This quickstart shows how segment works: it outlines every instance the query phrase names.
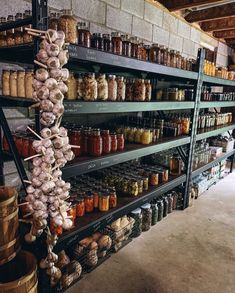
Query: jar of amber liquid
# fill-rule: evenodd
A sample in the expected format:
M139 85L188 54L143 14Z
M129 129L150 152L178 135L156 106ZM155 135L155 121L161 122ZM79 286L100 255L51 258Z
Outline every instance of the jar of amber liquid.
M65 34L65 42L70 43L76 44L77 42L77 21L75 17L73 17L73 15L72 10L63 10L62 12L62 16L60 16L58 23L58 30L62 30Z
M117 197L115 188L111 188L109 194L110 194L109 199L109 208L115 208L117 205Z
M23 70L18 70L17 73L17 96L20 97L25 97L25 71Z
M93 212L94 208L94 199L93 194L87 193L85 196L84 203L85 201L85 212L88 213Z
M112 42L113 52L115 54L122 55L122 41L120 32L112 32L111 34L112 38Z
M158 64L161 64L161 59L160 48L158 44L153 44L151 48L150 49L150 61Z
M6 38L6 32L4 31L2 32L0 32L0 47L6 46L7 45ZM6 19L5 17L1 17L0 20L0 25L4 25L6 23Z
M17 97L17 71L10 71L10 96L15 97Z
M109 194L108 190L106 190L102 192L99 197L99 211L104 212L108 211L109 209Z
M149 129L145 129L142 134L141 137L141 143L145 145L147 145L151 143L151 133Z
M181 119L182 127L182 133L183 135L187 135L189 134L190 126L190 118L186 117L182 117Z
M178 155L179 154L173 154L173 155L170 160L170 174L173 175L177 176L181 175L182 164L182 160L181 159Z
M11 30L7 30L6 33L6 40L7 46L11 46L15 45L14 30L15 29L9 29ZM14 21L14 19L13 15L8 15L7 20L8 24L9 23Z
M33 98L33 77L34 73L33 70L29 69L25 71L25 97L31 99Z
M23 27L16 27L14 30L15 43L16 45L21 44L23 44ZM23 18L23 14L21 13L17 13L15 17L15 20L22 20Z
M2 92L3 96L10 96L10 71L8 70L3 70L2 73Z
M76 100L77 98L77 83L73 72L69 72L69 77L67 81L66 80L66 84L68 88L68 90L66 94L66 98L69 100Z

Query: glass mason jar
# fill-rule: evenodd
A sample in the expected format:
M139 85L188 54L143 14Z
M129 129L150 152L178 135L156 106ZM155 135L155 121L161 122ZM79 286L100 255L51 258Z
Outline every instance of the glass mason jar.
M182 133L183 135L187 135L189 134L190 126L190 118L188 117L183 117L181 118L182 126Z
M89 48L91 47L91 35L89 30L88 25L86 22L78 22L77 27L78 42L78 46L79 45Z
M176 54L176 67L179 69L181 69L182 63L182 56L181 56L179 51L177 51Z
M10 71L10 96L15 97L17 97L17 71Z
M181 68L182 70L186 70L187 69L187 65L186 58L184 57L182 57Z
M123 101L125 100L126 88L126 83L125 85L124 77L118 76L117 79L117 101Z
M91 47L94 48L98 50L99 48L99 46L98 33L93 33L91 37Z
M158 218L158 207L157 203L151 203L152 215L152 219L151 224L152 226L157 224Z
M0 47L6 46L7 45L6 38L6 31L2 31L4 32L0 32ZM4 17L0 17L0 25L4 25L6 22L6 18Z
M141 60L146 61L147 59L147 51L146 50L143 42L142 42L139 44L140 48Z
M145 80L146 93L145 94L145 101L151 101L152 93L152 88L151 81L149 80Z
M144 46L146 53L146 61L150 61L150 54L151 46L149 45L144 45Z
M141 143L145 145L147 145L151 143L151 133L149 129L144 129L144 130L141 136Z
M109 75L108 78L108 100L112 101L116 101L117 99L117 85L116 76L114 75Z
M173 101L177 101L178 99L178 88L169 88L168 91L168 100Z
M76 158L77 157L81 156L82 139L81 130L75 129L71 131L70 143L73 145L80 146L80 148L75 148L74 147L73 152Z
M145 204L141 206L142 214L142 231L146 231L150 230L152 221L152 214L151 205L148 203Z
M170 50L170 66L172 67L176 67L177 60L176 55L176 51L174 50Z
M159 174L157 172L151 171L150 174L150 185L153 186L157 186L159 183Z
M127 79L126 83L126 87L125 100L128 101L133 101L133 91L134 87L133 80L131 79Z
M185 100L188 101L193 101L194 99L194 90L192 89L185 89Z
M26 98L32 99L33 97L33 87L34 71L31 69L27 69L25 72L25 94Z
M150 49L150 61L158 64L161 64L161 59L160 48L158 44L153 44Z
M146 88L144 79L136 79L134 83L133 98L134 101L145 101L146 93Z
M106 75L104 74L99 74L98 78L97 79L97 88L98 90L97 99L100 100L104 101L108 99L108 83L106 79Z
M116 152L117 150L117 135L115 134L111 134L111 152Z
M67 81L66 80L66 84L68 88L68 90L66 94L66 98L69 100L76 100L77 98L77 83L73 72L70 71L69 73L69 77Z
M93 101L97 100L97 82L95 78L95 74L93 73L89 73L84 75L83 84L83 99L86 101Z
M91 142L92 141L91 153L90 154L97 157L97 156L101 156L101 155L103 151L102 138L100 134L100 130L98 129L93 131Z
M2 73L2 92L3 96L10 96L10 70L3 70Z
M111 137L109 131L110 130L102 130L101 133L102 140L102 144L103 154L109 154L111 151Z
M173 206L174 202L173 195L171 194L169 194L167 195L168 199L168 213L171 213L173 210Z
M49 29L58 30L58 23L59 17L60 15L58 13L52 12L51 11L50 16L48 20L48 27Z
M132 211L130 216L135 220L134 225L132 231L131 237L134 237L135 238L141 235L142 231L142 212L140 208L135 209L137 210Z
M138 196L138 182L134 179L128 179L128 191L129 195L134 196Z
M173 155L170 160L170 174L173 175L177 176L181 175L182 164L182 160L181 159L178 155L179 154L173 154Z
M168 49L164 46L160 46L160 64L162 65L169 66L168 61Z
M116 190L115 188L111 188L109 192L109 208L115 208L117 205L117 199Z
M143 133L143 129L140 128L139 127L135 133L134 142L137 143L141 143L141 138Z
M6 31L6 40L7 46L11 46L15 45L14 29L10 29ZM12 15L8 15L7 20L8 24L9 23L14 21L14 16Z
M117 134L117 150L119 151L123 151L125 146L125 142L123 134Z
M83 78L82 74L78 74L76 77L77 91L77 99L79 100L83 98Z
M14 33L15 43L16 45L21 44L23 44L23 27L18 27L14 29ZM15 20L22 20L23 18L23 14L21 13L17 13L15 17Z
M102 191L99 197L99 211L104 212L108 211L109 209L109 194L108 190L103 190L105 191Z
M92 194L89 192L87 192L84 199L85 207L85 212L88 213L93 212L94 208L94 201L93 194Z
M20 97L25 97L25 71L23 70L18 70L17 73L17 96Z
M112 38L112 42L113 52L115 54L122 55L122 41L120 32L112 32L111 34Z
M163 197L163 206L164 204L163 211L163 217L166 217L168 214L168 210L169 206L168 197L164 196L166 197Z
M111 34L103 34L104 46L104 51L108 52L112 52L112 39L110 35Z
M132 37L130 38L131 46L131 57L133 58L137 58L138 56L138 41L137 37Z
M130 37L127 33L127 35L123 35L122 38L122 55L126 56L127 57L131 57L131 44Z
M158 199L160 200L157 200L158 210L158 221L160 221L164 218L163 217L164 204L162 199Z
M29 34L28 34L27 30L25 30L26 27L30 28L33 26L30 24L26 26L25 26L23 30L23 43L29 43L33 42L33 36ZM23 18L26 19L32 16L32 14L31 10L25 10L24 15L23 13Z
M99 33L97 34L98 48L99 50L104 51L104 40L101 33Z
M65 42L70 43L77 44L77 39L78 41L77 34L77 21L75 17L73 17L73 15L72 10L62 10L62 14L59 19L58 24L58 30L60 30L64 32L65 34Z

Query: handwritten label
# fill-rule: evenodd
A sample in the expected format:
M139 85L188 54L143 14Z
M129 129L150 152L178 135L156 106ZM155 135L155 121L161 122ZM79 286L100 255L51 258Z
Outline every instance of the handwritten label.
M72 243L77 241L78 239L78 235L75 235L75 236L71 238L67 241L66 242L66 246L69 247Z
M113 222L114 220L114 219L113 215L109 215L106 219L106 223L109 224Z
M92 169L96 167L96 164L94 163L90 163L87 167L88 170Z
M110 161L102 161L101 164L101 166L104 166L110 164Z
M93 225L93 230L96 231L100 229L101 227L101 222L97 222L97 223Z
M92 50L87 50L86 59L90 61L96 61L97 59L96 52Z

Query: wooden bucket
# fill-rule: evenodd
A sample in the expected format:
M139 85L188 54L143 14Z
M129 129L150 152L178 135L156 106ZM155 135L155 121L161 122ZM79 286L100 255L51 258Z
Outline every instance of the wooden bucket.
M20 251L17 255L11 262L7 263L0 267L0 293L38 293L37 287L38 283L37 276L37 262L35 257L30 253L26 251Z
M19 234L18 208L17 203L17 194L16 190L10 187L0 187L0 265L4 264L4 263L8 262L14 258L20 249Z

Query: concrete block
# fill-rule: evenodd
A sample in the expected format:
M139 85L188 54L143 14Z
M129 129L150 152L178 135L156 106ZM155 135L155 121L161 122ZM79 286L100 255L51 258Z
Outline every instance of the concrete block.
M115 8L108 5L107 6L107 16L106 23L107 27L115 29L125 33L131 34L132 20L132 15L129 14L125 12Z
M183 42L183 52L191 56L194 56L195 52L194 49L195 51L195 43L190 40L186 39L184 39Z
M191 35L190 37L191 41L192 41L199 44L201 39L201 35L203 34L202 32L192 27L191 28Z
M144 14L144 2L146 1L140 0L122 0L121 3L121 9L139 17L143 18Z
M164 12L163 19L163 27L165 30L171 32L169 33L173 33L177 34L178 30L178 24L179 20L175 17L167 12Z
M93 33L111 34L111 32L114 31L110 29L105 26L99 25L94 23L90 23L90 32Z
M117 8L120 8L121 4L121 0L102 0L108 4L113 6Z
M96 23L105 24L105 22L106 4L103 2L95 0L88 0L90 1L84 0L72 0L72 7L74 15L75 15L82 18Z
M218 47L218 43L220 43L215 39L204 33L201 33L201 42L205 43L203 44L208 44L209 46L213 48Z
M228 46L221 42L219 42L218 47L218 53L225 56L228 56L229 54Z
M223 55L218 53L217 55L216 64L218 66L228 66L228 60L227 56L225 56Z
M160 27L162 27L163 21L163 10L162 10L151 4L147 2L145 2L144 19Z
M189 25L183 21L179 20L178 23L178 35L186 39L190 39L190 35L191 29L190 25Z
M203 47L199 44L195 43L194 50L194 57L197 58L199 48Z
M71 9L72 7L72 5L71 0L59 0L61 1L55 0L48 0L48 6L51 8L53 8L57 10L66 9Z
M176 50L180 52L182 52L183 44L183 38L179 36L177 36L174 34L170 33L169 44L169 48L172 49Z
M2 0L0 1L1 5L0 17L6 17L9 15L14 15L18 12L22 12L22 13L26 10L32 9L32 7L31 3L21 0Z
M166 30L162 28L158 27L154 25L153 32L153 42L156 43L157 43L161 45L169 46L169 35L170 35L169 31Z
M152 40L152 24L144 20L134 16L133 18L132 29L132 35L134 35L143 39L150 41Z

